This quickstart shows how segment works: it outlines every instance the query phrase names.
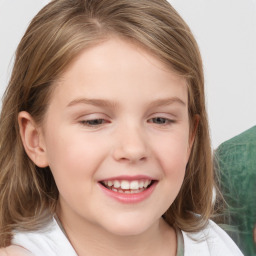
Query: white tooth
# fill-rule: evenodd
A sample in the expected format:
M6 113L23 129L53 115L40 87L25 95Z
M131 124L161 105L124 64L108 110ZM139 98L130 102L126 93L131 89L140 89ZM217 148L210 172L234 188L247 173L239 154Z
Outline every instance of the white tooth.
M137 190L139 187L139 182L137 181L132 181L130 184L130 189Z
M124 189L129 189L130 187L130 185L128 181L123 180L122 182L121 180L121 188Z
M143 181L139 181L139 188L143 188L144 186L144 182Z
M148 181L147 179L144 184L144 188L146 188L150 183L149 179Z
M110 188L113 184L113 182L111 181L107 181L107 184Z
M113 185L114 185L115 188L119 188L120 186L120 182L119 181L115 180Z
M113 188L112 187L112 191L117 192L117 189Z
M124 191L119 189L118 192L120 193L124 193Z
M107 181L103 181L103 184L107 186L108 184L108 182Z
M131 194L131 191L127 190L129 191L124 191L124 193L129 194Z

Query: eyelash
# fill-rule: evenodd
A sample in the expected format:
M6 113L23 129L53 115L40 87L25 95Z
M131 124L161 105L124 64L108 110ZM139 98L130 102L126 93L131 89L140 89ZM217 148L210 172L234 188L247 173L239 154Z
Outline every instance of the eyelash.
M156 117L149 119L149 123L152 123L165 126L168 125L175 123L175 121L167 118L161 117ZM160 123L157 123L153 121L160 121Z
M107 120L100 118L97 119L85 120L80 121L79 123L84 126L93 127L98 127L104 125L106 123L110 123ZM155 117L148 120L148 123L153 123L157 125L161 125L164 126L169 125L175 123L175 121L167 118L161 117Z
M79 123L84 126L95 127L103 125L105 123L107 123L107 121L101 118L97 118L99 119L84 120L80 121Z

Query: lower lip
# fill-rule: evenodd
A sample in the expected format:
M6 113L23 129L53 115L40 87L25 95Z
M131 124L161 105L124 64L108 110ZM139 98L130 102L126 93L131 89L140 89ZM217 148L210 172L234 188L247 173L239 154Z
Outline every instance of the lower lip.
M147 199L153 192L157 184L157 183L155 180L154 182L150 187L143 191L138 193L129 194L116 192L106 188L100 182L99 185L100 187L106 195L122 203L132 204L133 203L138 203L143 201Z

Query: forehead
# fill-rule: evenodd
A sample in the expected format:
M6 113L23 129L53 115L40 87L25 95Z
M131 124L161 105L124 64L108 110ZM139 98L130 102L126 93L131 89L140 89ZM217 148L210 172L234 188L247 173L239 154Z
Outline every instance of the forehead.
M102 97L115 98L117 95L120 99L130 96L139 96L143 99L162 98L168 93L180 98L187 104L187 84L185 78L179 75L144 48L134 43L115 38L106 41L83 51L75 58L62 75L59 80L58 85L55 91L55 95L61 94L63 99L67 96L75 98L80 97L84 94L88 97ZM66 95L64 95L66 90Z

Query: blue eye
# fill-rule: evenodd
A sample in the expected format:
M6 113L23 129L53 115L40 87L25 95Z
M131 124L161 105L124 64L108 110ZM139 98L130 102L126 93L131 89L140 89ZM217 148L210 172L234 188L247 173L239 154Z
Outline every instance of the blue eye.
M80 121L81 124L85 126L99 126L107 122L103 119L93 119L91 120L84 120Z
M151 123L162 125L166 125L169 124L174 123L174 121L166 118L160 117L156 117L149 120L150 124Z

